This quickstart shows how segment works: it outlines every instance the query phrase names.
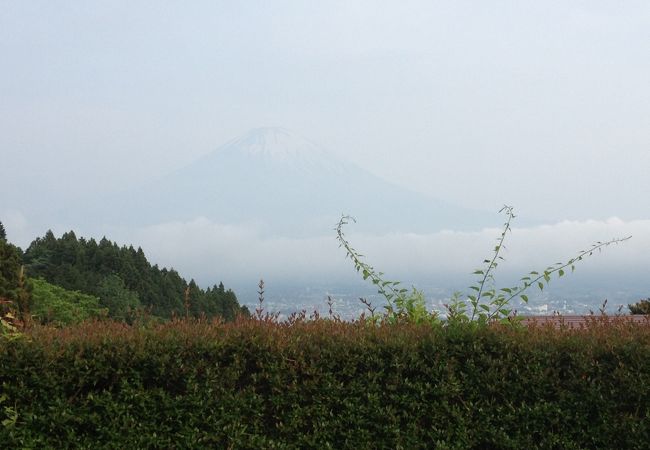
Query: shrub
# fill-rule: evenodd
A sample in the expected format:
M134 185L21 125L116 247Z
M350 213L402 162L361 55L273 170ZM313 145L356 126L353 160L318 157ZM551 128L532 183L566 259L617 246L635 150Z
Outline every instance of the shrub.
M631 314L646 314L644 315L650 314L650 298L644 300L643 299L638 302L634 304L628 305L629 310L630 309Z
M587 328L571 331L541 327L529 329L457 323L446 328L411 323L377 324L297 320L292 325L262 320L241 320L234 325L184 320L140 329L106 321L59 329L34 327L25 339L2 342L0 349L0 383L7 412L0 412L7 425L0 427L0 440L6 448L209 448L644 448L650 440L650 327L640 327L620 318L595 319Z
M542 290L551 280L552 276L563 277L568 270L573 272L577 263L608 246L626 241L632 237L610 239L604 242L597 242L586 250L581 250L572 258L564 262L559 262L547 267L541 271L532 271L520 279L518 286L497 288L494 275L499 263L503 259L501 255L508 232L511 232L511 222L515 217L512 207L506 205L500 211L506 215L506 220L491 257L483 261L484 267L472 272L479 277L476 283L469 287L470 293L464 294L456 291L447 306L447 321L452 322L476 322L482 325L498 320L504 323L517 323L511 315L513 311L511 304L517 298L524 302L528 302L528 297L525 293L532 287ZM423 292L414 287L410 290L401 287L401 282L385 280L383 272L378 271L364 260L364 256L353 247L344 235L343 228L355 219L350 216L343 215L335 228L339 244L346 252L346 257L350 258L356 270L366 280L370 280L378 289L378 293L386 300L385 314L376 316L369 303L362 298L362 302L370 309L374 321L381 320L393 323L401 320L436 323L440 314L438 311L427 312Z
M107 314L107 309L100 306L98 298L93 296L76 291L70 291L58 286L53 285L42 279L31 279L32 289L32 306L31 311L34 319L44 324L50 324L59 326L78 323L91 318L105 317Z

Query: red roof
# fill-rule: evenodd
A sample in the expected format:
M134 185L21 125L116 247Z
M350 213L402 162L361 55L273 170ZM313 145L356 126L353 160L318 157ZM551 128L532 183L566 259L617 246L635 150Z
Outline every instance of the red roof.
M620 321L637 323L646 325L650 325L650 315L621 315L617 316L595 315L553 315L549 316L524 316L521 321L522 324L527 326L533 324L542 326L550 324L557 328L567 327L568 328L578 328L586 326L590 323L595 322L599 323L603 322L616 322Z

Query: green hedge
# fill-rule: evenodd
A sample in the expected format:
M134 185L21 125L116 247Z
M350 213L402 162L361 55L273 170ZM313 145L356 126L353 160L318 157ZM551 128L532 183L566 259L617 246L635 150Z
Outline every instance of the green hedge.
M544 329L482 328L438 328L410 325L375 326L325 321L284 325L250 320L231 324L212 324L201 322L173 322L146 329L111 323L90 323L63 329L36 328L21 338L0 342L0 419L0 444L4 448L406 448L647 448L650 441L650 327L621 322L595 322L587 329L576 331Z

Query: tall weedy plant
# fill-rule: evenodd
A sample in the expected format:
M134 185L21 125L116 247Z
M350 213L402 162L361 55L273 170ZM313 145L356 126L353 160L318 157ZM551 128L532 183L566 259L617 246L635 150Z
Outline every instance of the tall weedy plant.
M364 256L354 249L343 233L343 227L356 220L351 216L343 215L335 228L340 247L344 248L347 257L351 259L357 272L361 274L364 280L370 280L378 289L378 293L382 295L386 301L384 320L390 322L406 319L416 322L437 319L437 313L427 311L423 292L413 287L409 290L403 287L400 281L390 281L383 278L384 273L376 270L363 260ZM373 322L378 319L371 305L362 300L370 310Z
M507 235L511 230L511 223L515 217L512 207L506 205L498 212L506 214L506 219L491 258L483 260L485 266L472 272L478 276L477 282L469 287L471 294L454 293L449 304L445 305L447 309L447 318L450 323L475 322L482 325L497 320L504 322L513 323L512 301L518 298L524 303L528 303L528 297L525 293L531 286L542 290L549 284L554 274L559 278L565 275L567 270L574 271L576 264L580 261L605 247L628 240L631 236L595 243L587 249L579 251L574 257L564 262L559 262L547 267L541 271L532 271L520 279L516 286L497 288L494 275L500 261L504 259L501 255ZM413 287L410 291L402 287L400 282L385 280L382 273L364 261L364 256L354 249L344 235L343 227L356 220L350 216L343 215L335 228L340 247L344 248L347 257L351 259L355 268L362 276L364 280L370 280L378 289L378 293L386 299L385 314L381 319L390 322L405 320L418 322L427 321L438 321L439 312L426 310L423 292Z

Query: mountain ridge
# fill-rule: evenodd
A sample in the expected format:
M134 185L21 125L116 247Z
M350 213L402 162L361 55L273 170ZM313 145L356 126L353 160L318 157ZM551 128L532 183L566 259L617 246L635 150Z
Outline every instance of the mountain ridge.
M103 223L145 225L174 221L188 221L201 216L218 223L234 225L252 223L258 224L262 234L292 237L328 235L343 212L359 218L358 231L434 233L443 229L471 230L494 224L495 215L463 208L393 184L351 163L340 160L316 144L284 128L257 128L227 142L208 154L185 166L145 185L114 196L104 201L91 215L101 219Z

